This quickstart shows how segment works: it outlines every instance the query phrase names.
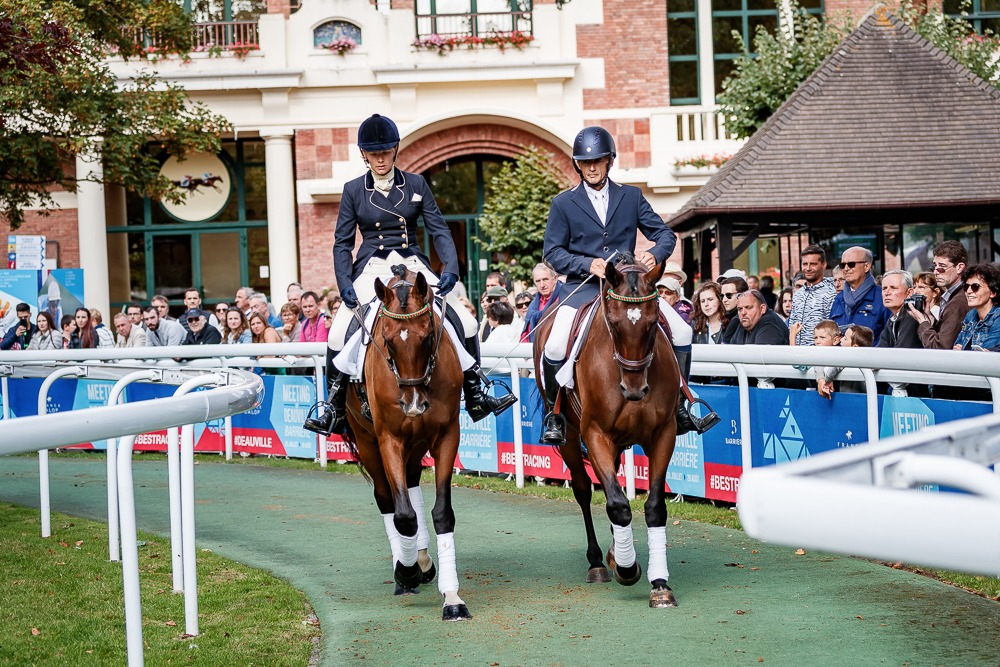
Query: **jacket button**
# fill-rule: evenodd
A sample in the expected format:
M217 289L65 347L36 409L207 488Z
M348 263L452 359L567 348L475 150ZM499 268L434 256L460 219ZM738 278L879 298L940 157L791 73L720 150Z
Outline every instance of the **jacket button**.
M608 237L608 233L606 232L602 235L604 235L604 237Z
M399 221L405 223L405 218L400 216Z
M609 249L606 245L603 249L604 252L608 252L609 250Z
M383 239L383 235L379 235L378 238L378 239L382 240L380 239Z
M402 245L402 249L403 247L404 249L408 247L408 244L407 243L403 243Z
M381 225L378 222L375 224L376 228L380 228Z
M384 249L384 245L379 245L378 249L381 250L383 250Z

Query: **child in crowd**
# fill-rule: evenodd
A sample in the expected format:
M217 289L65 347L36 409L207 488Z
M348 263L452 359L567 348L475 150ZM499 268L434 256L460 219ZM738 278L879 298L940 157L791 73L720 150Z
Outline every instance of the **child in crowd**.
M817 346L834 346L839 345L843 347L871 347L874 339L873 331L868 327L855 324L849 325L842 336L836 323L831 320L823 320L814 328L814 339ZM842 367L827 367L817 370L817 386L819 394L825 398L832 399L832 393L835 391L833 381L842 370ZM841 391L851 393L859 393L864 391L863 383L847 382L842 383Z

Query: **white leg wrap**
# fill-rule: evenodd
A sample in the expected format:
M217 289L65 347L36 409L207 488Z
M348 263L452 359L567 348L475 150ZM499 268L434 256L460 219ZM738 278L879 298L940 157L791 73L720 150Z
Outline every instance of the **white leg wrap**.
M649 559L647 571L647 578L651 582L657 579L669 580L669 575L667 561L667 548L666 531L665 527L647 527Z
M448 599L449 594L457 594L459 587L456 560L456 552L454 538L454 533L438 534L437 537L438 573L439 571L438 584L439 591Z
M612 524L612 528L614 541L614 558L618 566L628 567L634 564L636 559L636 555L633 536L632 526L631 521L626 527L620 527Z
M395 563L401 561L400 544L400 536L394 525L394 515L391 513L381 515L383 519L387 536L389 541L392 557L392 569L395 569Z
M400 551L400 563L406 566L413 566L416 562L418 553L416 536L410 537L399 535Z
M424 505L424 501L421 489L418 486L409 488L408 492L411 504L416 514L418 527L416 538L416 545L418 550L426 550L429 546L429 535L425 516Z

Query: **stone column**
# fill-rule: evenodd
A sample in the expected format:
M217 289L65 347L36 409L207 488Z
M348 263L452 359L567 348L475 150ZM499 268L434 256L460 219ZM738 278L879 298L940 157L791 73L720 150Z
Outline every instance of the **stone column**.
M132 301L128 247L128 235L124 233L108 233L107 238L107 248L109 279L109 294L111 302ZM123 185L108 183L105 188L106 221L108 229L127 226L126 194ZM113 328L113 314L102 311L105 325Z
M79 155L76 161L78 216L78 230L80 254L80 266L84 272L84 295L86 308L98 308L106 318L110 312L110 305L105 198L100 143L98 138L89 153Z
M295 190L293 166L292 137L294 133L290 130L261 132L265 142L266 180L268 224L268 239L271 300L279 307L284 304L286 285L298 281L298 267Z

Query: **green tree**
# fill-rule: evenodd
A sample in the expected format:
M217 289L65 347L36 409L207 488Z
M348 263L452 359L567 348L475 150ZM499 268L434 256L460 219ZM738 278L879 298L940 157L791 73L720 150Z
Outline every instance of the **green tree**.
M99 139L105 179L151 198L180 200L180 193L159 172L159 163L144 147L154 137L179 159L191 151L219 151L221 133L228 129L228 122L202 105L190 101L183 90L145 73L120 84L106 60L113 55L125 60L146 57L141 35L155 33L162 52L186 53L190 48L190 20L173 0L52 0L36 3L19 0L0 0L0 214L15 230L24 220L22 208L29 206L53 207L52 186L76 192L75 156L89 151L95 137Z
M753 134L815 69L831 54L850 29L848 19L830 24L803 13L793 4L794 27L790 30L780 28L774 35L759 25L753 41L756 56L746 55L737 60L733 73L723 84L723 91L719 98L720 110L726 117L727 128L738 137L745 138ZM1000 78L1000 63L995 56L1000 45L992 35L977 36L967 21L946 16L938 9L925 10L905 0L895 13L902 20L929 41L985 80L997 85ZM742 50L748 52L740 34L733 32Z
M479 222L481 230L490 240L480 242L486 250L501 258L491 267L509 273L511 279L530 281L532 268L541 260L545 228L552 198L567 187L564 175L553 166L554 156L533 146L524 148L525 153L514 162L505 163L491 182L492 193L486 201Z

